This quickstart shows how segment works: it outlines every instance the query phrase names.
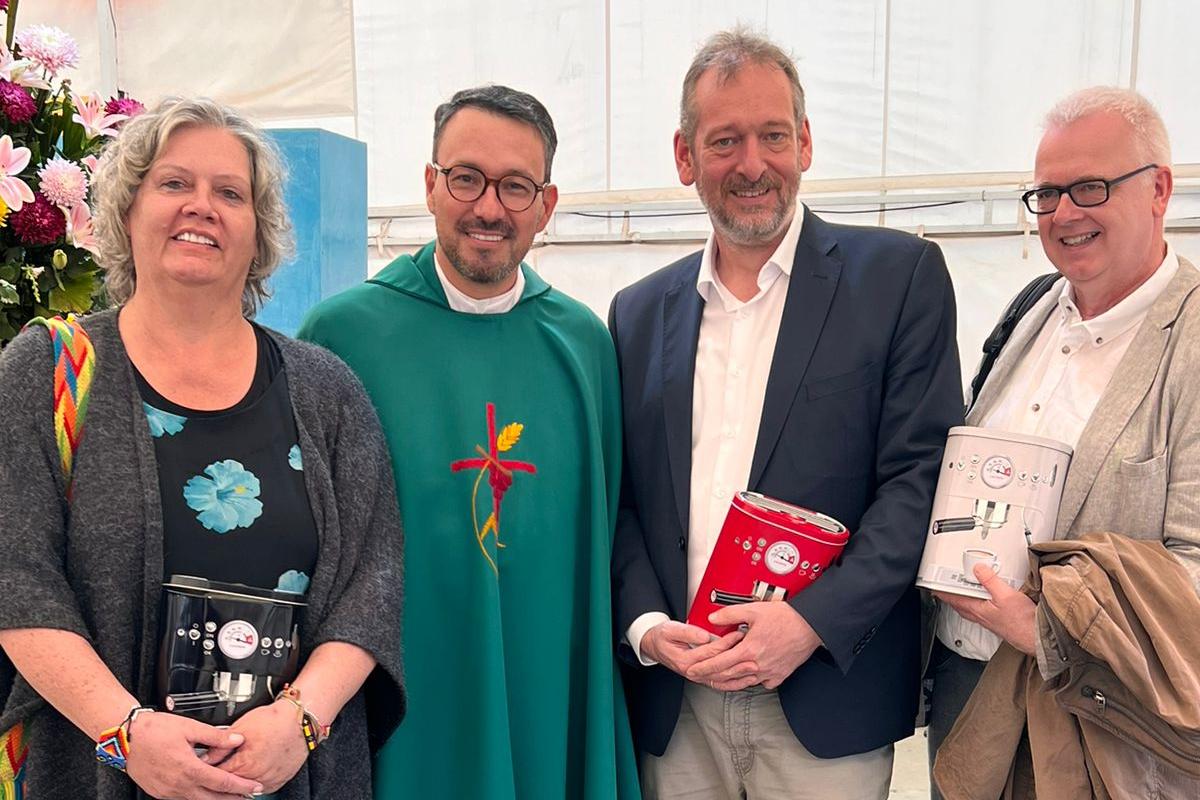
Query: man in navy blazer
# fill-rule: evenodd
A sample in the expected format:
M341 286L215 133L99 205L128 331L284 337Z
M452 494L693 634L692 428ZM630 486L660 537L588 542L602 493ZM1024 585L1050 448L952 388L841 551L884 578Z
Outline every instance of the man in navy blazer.
M682 183L695 184L715 229L705 248L619 292L609 317L622 373L626 460L613 557L614 604L618 639L646 797L883 798L888 794L894 742L913 733L920 678L919 601L912 582L920 559L946 431L963 419L953 289L938 246L898 231L827 224L795 201L801 173L812 163L812 139L796 68L788 55L763 37L739 30L717 34L699 51L685 79L674 155ZM723 608L709 619L742 628L719 639L684 621L734 492L747 489L822 512L844 522L853 532L839 565L787 602L757 602Z

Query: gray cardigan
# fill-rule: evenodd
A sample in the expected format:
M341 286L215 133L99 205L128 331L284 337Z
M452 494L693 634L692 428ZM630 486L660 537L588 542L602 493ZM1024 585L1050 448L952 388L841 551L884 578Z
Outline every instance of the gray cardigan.
M121 683L144 702L153 700L162 558L162 517L154 449L113 310L82 319L98 355L91 400L76 461L73 499L67 503L52 422L52 349L45 329L27 330L10 343L0 358L0 629L39 627L74 631L88 640ZM402 536L390 459L375 411L357 379L343 363L325 350L275 334L288 375L308 494L321 541L301 637L304 657L319 643L336 640L356 644L374 655L380 665L335 721L332 735L278 796L283 800L371 798L371 755L402 719L405 707L400 648L400 612L402 589ZM89 739L39 697L0 652L0 731L24 719L30 748L27 772L30 797L123 800L140 794L126 775L95 763Z

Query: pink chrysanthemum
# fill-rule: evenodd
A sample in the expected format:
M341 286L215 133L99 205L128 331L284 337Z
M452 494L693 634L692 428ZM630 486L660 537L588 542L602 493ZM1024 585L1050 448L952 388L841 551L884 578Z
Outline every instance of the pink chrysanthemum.
M113 97L107 101L104 108L104 112L109 115L123 115L127 117L132 117L144 111L145 107L142 103L132 98L126 97Z
M12 228L20 240L29 245L52 244L66 233L66 218L61 210L53 205L40 193L35 196L34 201L25 203L19 211L14 212L10 219Z
M16 33L15 42L19 46L22 57L29 59L46 70L52 75L56 75L61 70L74 67L78 64L80 56L77 44L66 32L57 27L42 25L32 25Z
M38 171L40 192L55 205L70 208L84 200L86 196L88 184L87 178L80 165L56 155Z
M28 92L16 84L6 80L0 80L0 109L9 122L16 124L23 124L29 121L37 112L36 104Z

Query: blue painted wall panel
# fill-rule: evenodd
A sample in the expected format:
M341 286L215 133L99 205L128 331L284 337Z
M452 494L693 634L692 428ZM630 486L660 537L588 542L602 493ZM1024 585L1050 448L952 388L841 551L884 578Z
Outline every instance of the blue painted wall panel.
M294 334L308 309L321 300L365 279L367 264L367 183L365 143L318 129L278 129L269 131L287 162L289 173L285 196L296 237L296 254L292 261L281 266L269 281L273 296L258 314L258 322L290 335Z

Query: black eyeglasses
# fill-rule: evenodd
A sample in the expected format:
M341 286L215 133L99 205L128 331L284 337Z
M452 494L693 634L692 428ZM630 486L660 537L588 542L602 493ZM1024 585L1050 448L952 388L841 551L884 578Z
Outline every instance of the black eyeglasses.
M1075 205L1079 207L1094 207L1104 204L1109 198L1111 188L1145 171L1158 168L1158 164L1148 164L1111 180L1097 179L1086 179L1067 186L1041 186L1023 193L1020 198L1031 212L1038 215L1049 214L1056 210L1063 194L1068 194Z
M523 175L512 174L496 178L489 178L481 171L471 166L459 165L447 168L432 161L431 166L438 172L446 176L447 189L453 198L462 202L475 202L485 193L489 186L495 185L498 199L502 206L512 212L521 212L527 210L533 203L538 193L543 191L550 183L538 184Z

